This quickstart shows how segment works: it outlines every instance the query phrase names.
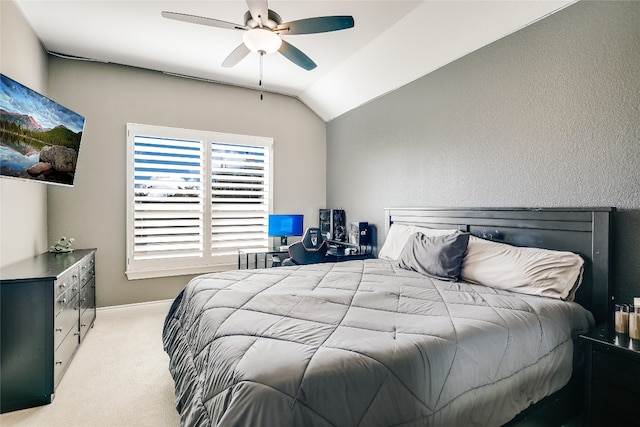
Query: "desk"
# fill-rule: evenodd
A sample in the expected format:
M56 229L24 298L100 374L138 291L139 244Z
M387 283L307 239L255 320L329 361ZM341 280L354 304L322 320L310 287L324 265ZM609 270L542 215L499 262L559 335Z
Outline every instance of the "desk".
M280 266L281 261L288 256L288 250L282 250L278 247L276 248L260 248L238 249L238 270L243 268L242 262L244 259L244 268L247 269L252 268L251 265L255 268L261 268L259 265L260 257L262 257L263 263L263 268L268 268L268 260L271 259L271 267ZM253 264L250 264L251 259L253 259Z
M348 252L343 249L338 249L334 247L330 247L326 254L325 259L326 262L340 262L354 260L360 260L372 258L373 256L370 252L366 251L362 252Z

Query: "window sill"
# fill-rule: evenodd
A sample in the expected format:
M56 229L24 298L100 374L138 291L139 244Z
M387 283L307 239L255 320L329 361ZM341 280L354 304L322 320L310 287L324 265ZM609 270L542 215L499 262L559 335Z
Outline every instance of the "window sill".
M237 269L237 264L233 263L231 264L221 264L206 266L192 266L176 268L167 268L160 270L129 270L125 271L128 280L135 280L155 278L164 277L179 276L196 275Z

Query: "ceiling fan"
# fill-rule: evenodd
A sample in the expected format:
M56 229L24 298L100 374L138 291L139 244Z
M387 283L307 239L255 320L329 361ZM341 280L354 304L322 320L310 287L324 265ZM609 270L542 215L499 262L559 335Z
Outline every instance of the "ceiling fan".
M354 20L352 16L328 16L307 18L284 23L279 15L268 8L267 0L246 0L249 10L244 14L245 25L236 24L216 19L174 12L163 11L162 16L166 18L186 22L228 29L244 31L242 44L232 51L222 63L222 67L233 67L251 52L258 53L260 57L277 51L292 62L306 70L313 70L317 65L307 55L280 37L282 35L289 35L310 34L337 31L354 27Z

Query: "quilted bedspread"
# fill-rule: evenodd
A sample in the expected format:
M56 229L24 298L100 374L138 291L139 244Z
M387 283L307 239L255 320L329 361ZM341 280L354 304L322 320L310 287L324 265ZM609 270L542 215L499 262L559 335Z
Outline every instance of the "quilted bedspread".
M572 373L573 337L594 325L591 314L575 303L508 292L462 282L439 281L395 266L387 260L370 260L253 270L242 270L203 275L193 279L175 301L166 319L163 338L176 388L176 402L183 426L499 426L533 403L566 385Z

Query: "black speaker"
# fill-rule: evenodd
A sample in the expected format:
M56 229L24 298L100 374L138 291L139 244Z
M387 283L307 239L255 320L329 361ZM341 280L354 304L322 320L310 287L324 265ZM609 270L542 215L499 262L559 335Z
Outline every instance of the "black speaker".
M340 209L333 209L332 212L332 226L333 240L344 242L347 240L346 218L346 214L344 210Z
M368 222L353 222L349 224L349 242L353 244L362 245L369 245L370 241L370 238Z
M319 226L321 233L325 238L332 239L333 237L332 233L331 220L331 213L330 209L319 209Z

